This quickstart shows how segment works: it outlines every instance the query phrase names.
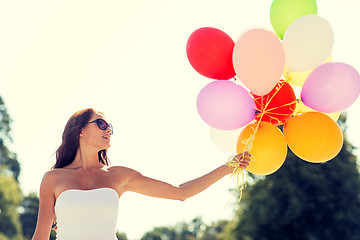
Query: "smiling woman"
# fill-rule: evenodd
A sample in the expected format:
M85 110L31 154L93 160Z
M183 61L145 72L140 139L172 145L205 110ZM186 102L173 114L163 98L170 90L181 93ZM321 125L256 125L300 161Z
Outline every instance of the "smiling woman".
M99 118L93 121L89 122L93 114L101 115L101 113L94 110L94 109L90 108L76 112L68 121L65 127L62 137L62 143L56 152L56 163L53 168L62 168L70 164L75 158L79 144L80 137L79 132L88 124L96 122L98 126L101 130L111 129L111 134L113 133L113 129L111 124L108 125L106 121L101 118ZM98 152L99 160L102 164L109 165L107 154L107 149L103 149ZM107 139L110 140L110 138Z
M68 240L72 239L87 240L97 239L112 240L116 239L116 230L118 206L118 200L125 192L130 191L153 197L183 201L203 191L226 175L232 173L233 169L225 165L219 167L207 174L177 186L144 176L140 173L132 169L120 166L110 166L110 162L107 156L107 151L110 146L110 139L114 129L105 119L104 114L93 109L89 108L77 112L71 116L65 127L62 138L62 143L56 153L56 162L52 169L45 173L40 188L40 200L38 218L33 240L48 239L54 218L57 222L57 240ZM248 165L250 154L242 153L235 156L233 160L239 162L241 168L245 169Z
M61 136L66 122L73 113L88 106L103 110L115 129L111 142L111 147L107 153L112 165L124 165L136 169L149 176L155 176L173 183L180 183L185 179L216 167L228 159L229 153L218 150L213 144L208 134L209 128L199 117L195 105L196 98L199 92L209 80L196 72L186 58L186 41L194 30L201 27L219 27L235 41L242 32L255 25L272 29L269 14L272 0L249 1L230 0L226 1L191 0L175 1L152 0L126 1L65 0L61 1L27 0L12 1L0 1L0 78L1 85L0 92L13 119L12 132L14 143L11 147L17 155L21 165L20 184L25 195L37 191L43 174L55 164L55 151L62 143ZM121 216L118 220L118 229L125 232L129 239L140 239L143 233L153 228L190 220L196 216L203 216L206 223L214 222L220 219L232 219L234 212L232 207L224 207L231 195L227 189L234 186L230 177L225 177L210 189L190 201L182 203L152 199L129 193L122 196L120 208ZM356 29L360 19L358 0L317 0L320 15L326 18L334 28L335 38L333 60L347 63L360 69L359 47L360 35ZM360 147L360 100L348 108L348 132L351 142ZM141 213L141 217L134 215L134 211ZM298 1L285 1L290 4Z

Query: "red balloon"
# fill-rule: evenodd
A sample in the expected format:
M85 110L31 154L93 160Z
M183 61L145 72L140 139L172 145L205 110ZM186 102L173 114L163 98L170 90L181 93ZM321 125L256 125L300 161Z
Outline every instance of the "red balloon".
M262 96L258 96L254 94L252 94L258 110L259 112L256 117L256 121L257 120L265 121L277 126L283 124L291 117L295 110L296 104L296 97L293 89L290 84L289 84L283 80L280 80L270 93Z
M204 76L212 79L221 80L227 80L234 77L235 73L232 60L232 55L235 43L227 34L220 30L215 28L208 27L204 27L197 30L192 33L189 38L187 42L186 51L188 59L193 68L199 73Z

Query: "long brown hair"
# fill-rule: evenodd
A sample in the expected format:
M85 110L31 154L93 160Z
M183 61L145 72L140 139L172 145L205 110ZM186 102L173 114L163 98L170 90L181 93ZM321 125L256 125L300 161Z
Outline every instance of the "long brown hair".
M79 111L73 114L68 121L65 127L62 137L62 143L56 152L56 164L51 168L62 168L70 164L74 161L79 145L80 135L82 129L87 125L91 118L93 114L102 113L97 111L92 108L88 108ZM101 163L108 166L109 164L109 160L107 156L107 150L103 149L98 152L98 158Z

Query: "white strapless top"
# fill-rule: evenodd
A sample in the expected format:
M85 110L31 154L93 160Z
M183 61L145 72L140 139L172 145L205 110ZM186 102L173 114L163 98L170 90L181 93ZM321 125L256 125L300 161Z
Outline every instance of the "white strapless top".
M116 240L116 227L118 214L119 198L117 192L111 188L97 188L99 189L87 190L82 190L74 189L66 190L59 195L55 204L55 211L57 219L57 240Z

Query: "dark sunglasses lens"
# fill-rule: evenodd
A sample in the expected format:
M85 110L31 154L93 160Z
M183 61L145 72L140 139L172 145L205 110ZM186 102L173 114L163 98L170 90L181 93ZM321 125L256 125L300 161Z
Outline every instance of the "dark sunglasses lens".
M97 122L98 127L102 130L106 130L107 128L107 124L104 120L100 119L98 119Z
M102 119L98 119L97 122L97 126L98 124L99 129L103 130L107 130L108 127L111 130L110 135L114 134L113 133L113 129L112 125L107 123L106 121Z

